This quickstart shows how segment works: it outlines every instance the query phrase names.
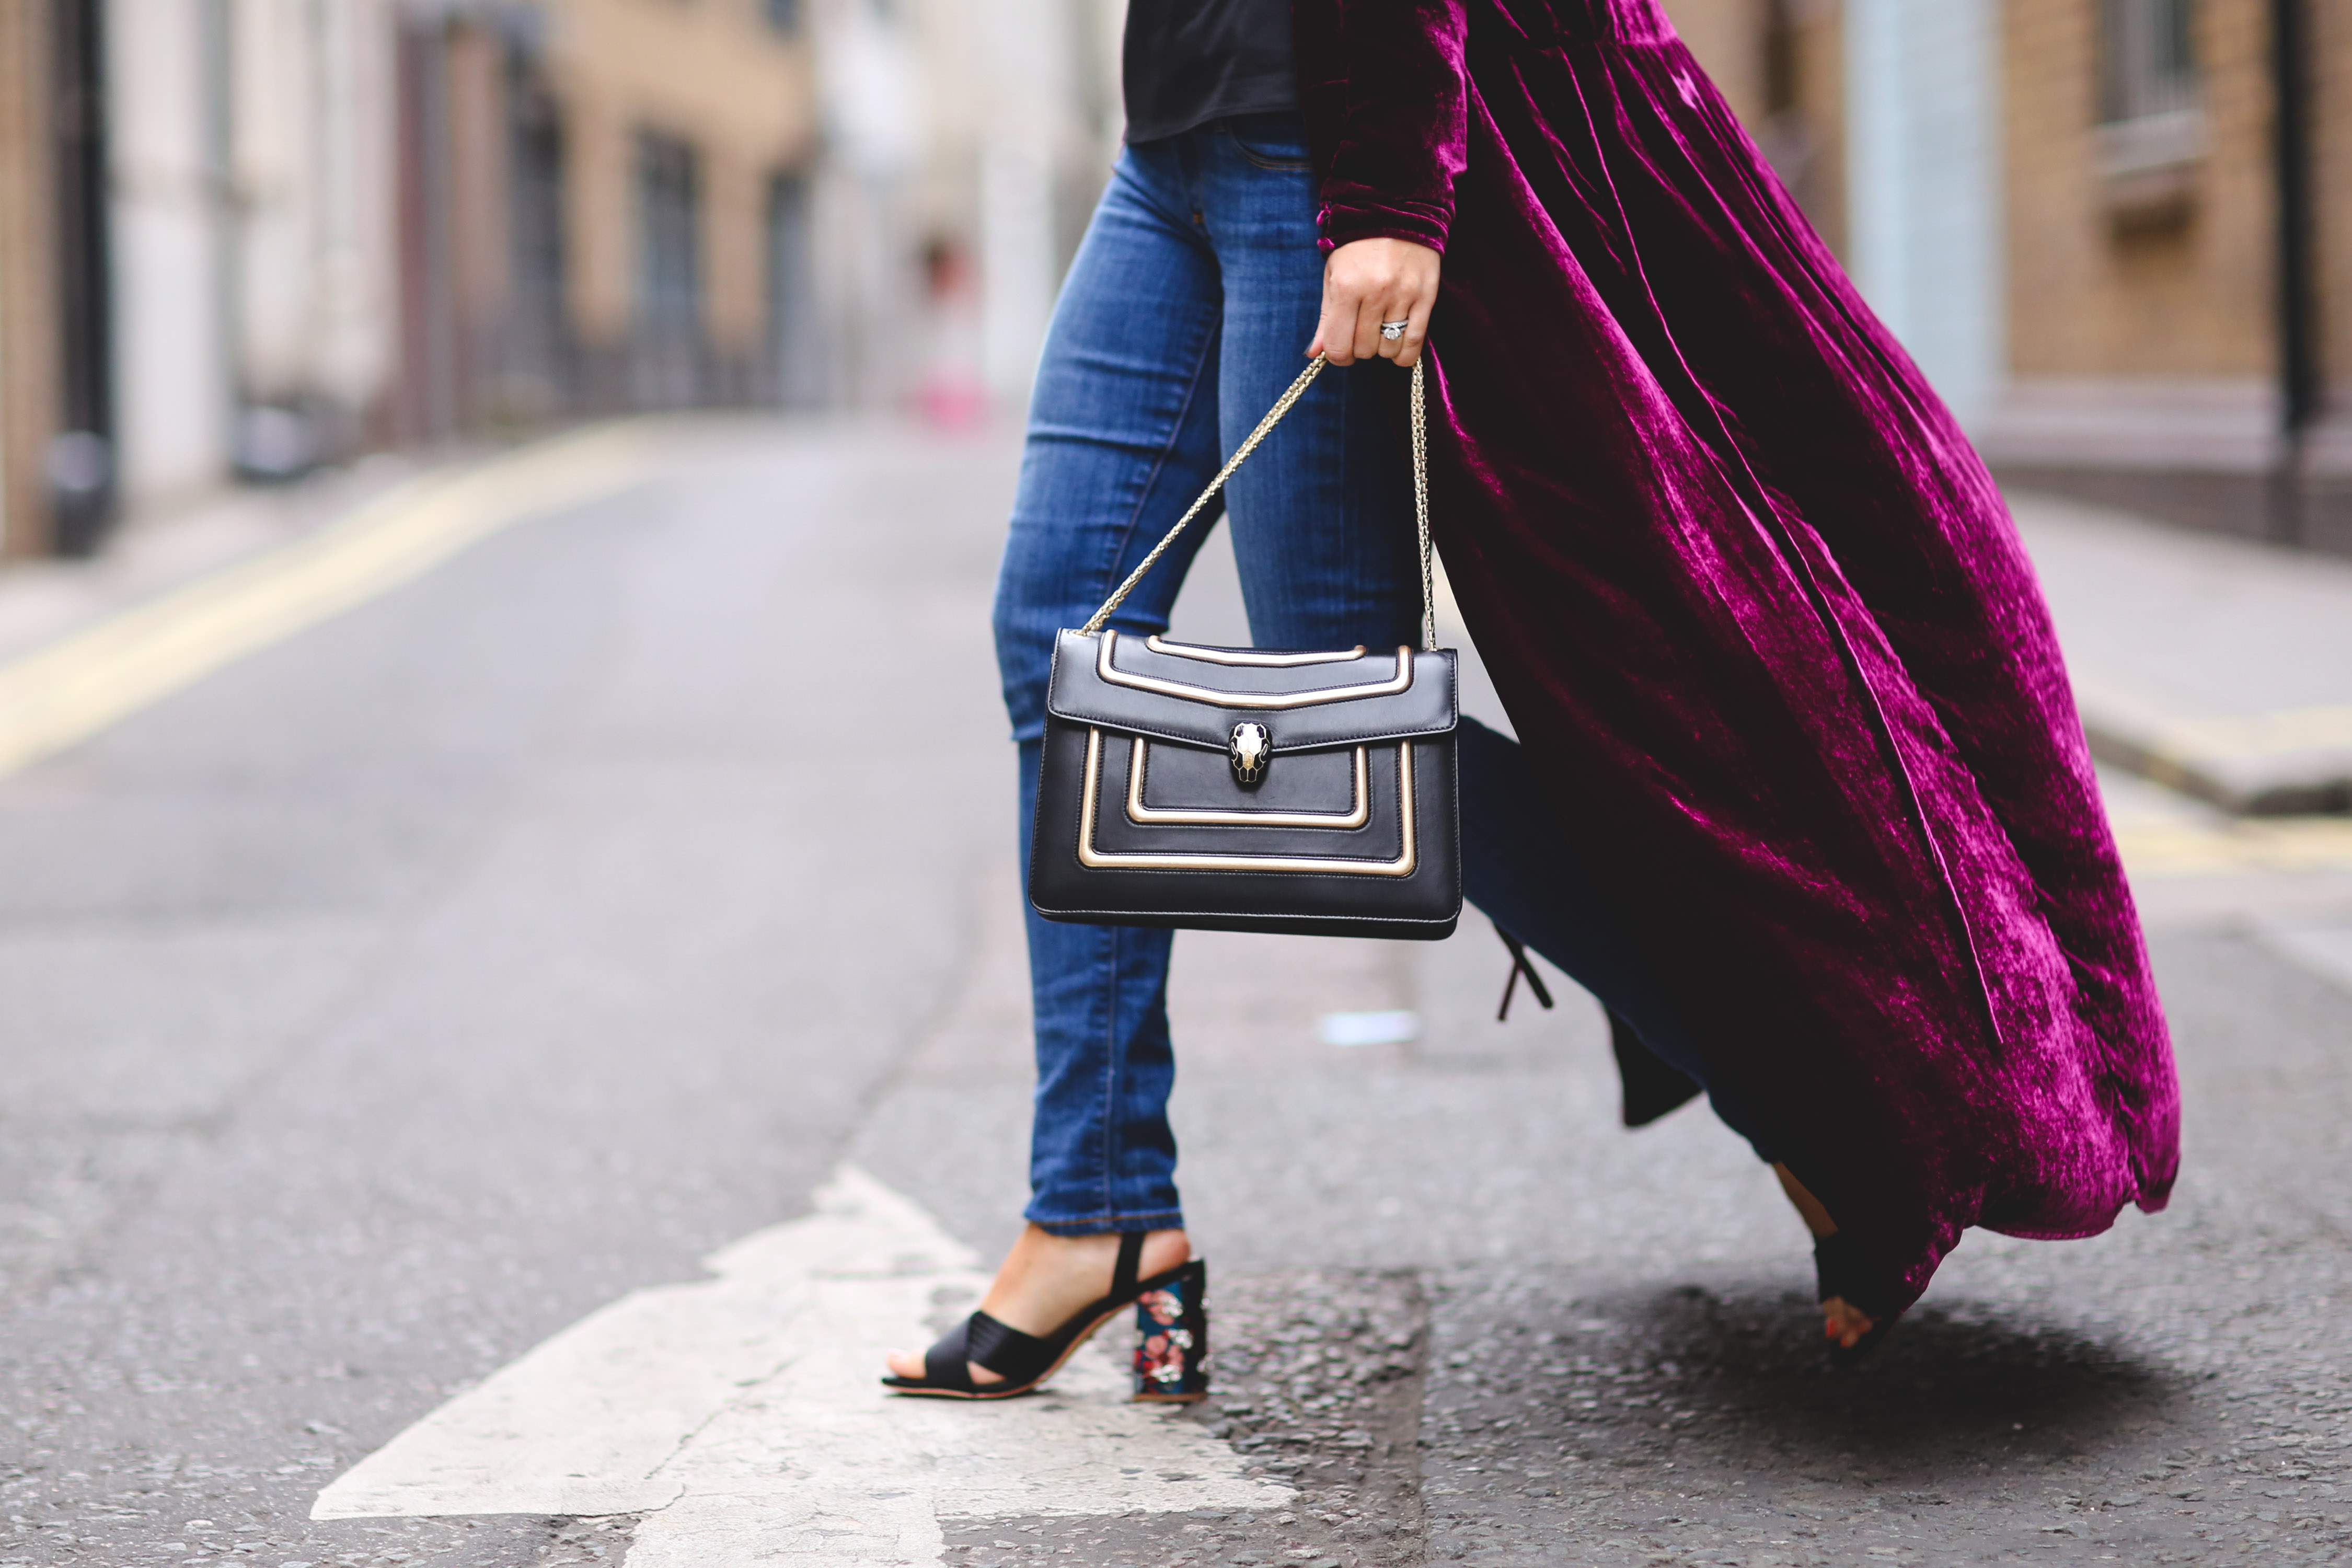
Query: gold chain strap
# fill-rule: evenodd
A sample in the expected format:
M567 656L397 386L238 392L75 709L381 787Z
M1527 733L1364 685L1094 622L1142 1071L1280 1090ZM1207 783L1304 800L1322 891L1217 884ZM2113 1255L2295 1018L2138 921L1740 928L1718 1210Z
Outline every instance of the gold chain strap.
M1218 493L1225 482L1307 390L1328 364L1327 357L1318 354L1291 384L1184 514L1085 625L1082 635L1095 636L1192 521ZM1423 363L1417 360L1412 370L1412 444L1422 585L1423 648L1436 649L1432 551L1428 517Z
M1433 652L1438 647L1434 606L1433 553L1430 530L1426 472L1426 444L1423 386L1423 361L1418 357L1412 368L1411 405L1411 436L1423 605L1423 647Z

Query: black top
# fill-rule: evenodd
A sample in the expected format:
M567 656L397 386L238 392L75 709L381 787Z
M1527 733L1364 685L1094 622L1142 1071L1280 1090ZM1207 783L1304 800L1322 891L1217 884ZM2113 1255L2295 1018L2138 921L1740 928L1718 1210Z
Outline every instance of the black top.
M1297 109L1289 0L1129 0L1122 51L1128 141L1143 142L1171 136L1221 118L1253 113L1292 111Z

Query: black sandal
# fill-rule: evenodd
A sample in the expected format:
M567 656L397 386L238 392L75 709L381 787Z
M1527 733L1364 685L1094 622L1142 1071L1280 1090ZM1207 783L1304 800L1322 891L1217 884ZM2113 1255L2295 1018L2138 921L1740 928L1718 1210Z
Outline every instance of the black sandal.
M1192 1403L1206 1398L1208 1344L1204 1262L1196 1259L1148 1279L1137 1279L1146 1232L1122 1232L1110 1294L1082 1310L1053 1334L1040 1339L1012 1328L978 1310L926 1352L924 1377L885 1376L882 1384L898 1394L979 1400L1011 1398L1032 1392L1063 1365L1081 1344L1119 1312L1132 1306L1137 1311L1138 1345L1133 1356L1134 1399L1145 1402ZM975 1384L970 1375L973 1363L1001 1375L1002 1383Z
M1829 1347L1832 1359L1842 1363L1856 1363L1873 1352L1893 1330L1902 1312L1885 1295L1868 1285L1869 1266L1843 1231L1814 1238L1818 1300L1824 1304L1832 1298L1842 1299L1874 1320L1874 1326L1851 1348L1833 1343Z

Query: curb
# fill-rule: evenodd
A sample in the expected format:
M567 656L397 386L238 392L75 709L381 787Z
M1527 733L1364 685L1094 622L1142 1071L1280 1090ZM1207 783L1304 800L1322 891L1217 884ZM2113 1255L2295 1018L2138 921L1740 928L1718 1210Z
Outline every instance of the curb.
M2275 816L2352 813L2352 706L2284 710L2236 718L2158 719L2131 712L2120 703L2079 692L2085 737L2093 758L2242 816Z
M2094 760L2133 773L2236 815L2263 817L2352 813L2352 776L2290 780L2249 785L2235 784L2210 763L2171 754L2138 738L2099 727L2086 719L2084 729Z

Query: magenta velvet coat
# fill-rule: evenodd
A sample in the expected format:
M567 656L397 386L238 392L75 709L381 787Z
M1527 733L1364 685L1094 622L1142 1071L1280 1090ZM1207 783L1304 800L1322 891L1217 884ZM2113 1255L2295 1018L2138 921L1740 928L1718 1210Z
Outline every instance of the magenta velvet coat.
M1676 993L1714 1087L1731 1095L1907 1302L1969 1226L2044 1238L2099 1233L2127 1202L2160 1208L2178 1169L2179 1099L2167 1031L2046 608L2000 495L1947 409L1853 288L1652 0L1294 0L1302 91L1322 179L1326 243L1398 236L1444 250L1444 286L1432 327L1433 521L1455 594L1521 737L1606 858L1605 879Z

